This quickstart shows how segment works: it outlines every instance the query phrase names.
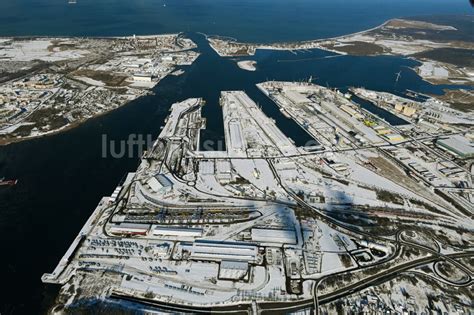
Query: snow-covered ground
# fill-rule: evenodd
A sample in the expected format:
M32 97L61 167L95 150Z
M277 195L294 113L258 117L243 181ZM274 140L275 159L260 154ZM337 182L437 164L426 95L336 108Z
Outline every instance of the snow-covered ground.
M49 48L54 46L53 39L33 39L35 40L18 41L14 41L9 45L5 45L11 42L10 40L3 40L0 44L0 57L13 61L25 61L40 60L48 62L60 61L64 60L80 58L90 53L89 51L73 48L65 50L51 49ZM56 39L61 41L63 39Z
M250 60L245 60L241 61L238 61L237 64L241 69L249 71L256 71L256 61Z

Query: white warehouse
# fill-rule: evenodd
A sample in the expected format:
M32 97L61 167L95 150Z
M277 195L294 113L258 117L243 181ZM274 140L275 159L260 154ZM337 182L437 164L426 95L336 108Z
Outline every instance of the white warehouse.
M205 240L196 240L188 249L191 253L190 259L197 260L221 261L226 260L250 262L254 262L257 260L258 252L257 246L245 243Z
M116 224L111 226L109 231L113 234L118 234L137 235L146 235L150 228L150 224L124 223L119 223L121 224Z
M185 228L173 226L155 226L153 230L153 235L158 236L172 236L193 237L201 237L203 232L204 231L200 228Z
M147 73L135 73L133 76L133 80L135 81L148 82L152 82L152 75Z
M256 228L252 228L251 233L252 241L263 243L267 243L290 244L297 244L296 234L294 229L278 229Z

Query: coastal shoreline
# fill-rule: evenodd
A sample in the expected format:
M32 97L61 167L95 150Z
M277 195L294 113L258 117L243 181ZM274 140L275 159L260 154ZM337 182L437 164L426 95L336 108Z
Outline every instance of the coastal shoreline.
M57 135L71 130L83 125L88 122L90 122L93 120L112 113L113 112L130 105L135 101L140 99L151 95L150 93L146 93L142 95L119 106L97 114L93 116L86 119L80 121L76 121L70 124L59 129L50 131L43 134L36 135L28 137L20 138L14 138L6 140L0 138L0 146L7 146L11 144L19 143L25 141L27 141L44 138L51 136ZM156 85L152 88L154 88L158 85Z
M247 43L241 43L235 38L226 37L201 33L209 43L211 48L221 57L237 57L254 56L257 49L268 50L293 51L308 49L319 49L341 55L349 55L353 54L344 42L331 46L327 43L342 41L348 41L359 36L364 36L372 32L376 32L393 23L411 21L400 18L392 18L374 27L357 32L328 38L291 42L278 42L269 44ZM440 78L428 75L420 69L424 64L431 63L438 67L447 68L452 73L452 65L427 59L423 59L412 55L406 55L385 51L378 53L367 53L366 55L398 55L413 59L422 65L412 68L416 73L426 81L432 84L457 84L474 85L474 79L466 76L460 75L463 80L454 83L447 77ZM0 140L0 145L5 145L61 133L76 127L91 119L102 116L139 98L147 95L145 93L118 106L79 121L75 121L67 125L56 130L48 131L38 135L27 136L18 138L9 138ZM51 40L62 39L66 40L87 38L88 39L102 39L106 40L115 39L131 39L136 38L147 39L151 39L157 36L167 35L172 36L181 36L183 32L169 34L130 36L105 36L85 37L73 36L69 37L41 36L15 36L11 37L3 36L1 39L13 40L18 39L26 40L31 39L42 39ZM256 71L255 61L249 60L244 60L236 62L241 69L248 71ZM220 45L231 46L237 46L232 52L225 52ZM185 48L177 51L187 51L192 48ZM156 82L150 89L154 88L160 82ZM345 47L350 51L344 51L343 47ZM430 23L423 22L425 25Z
M196 44L181 33L157 35L122 37L66 37L1 37L0 42L0 50L5 61L0 68L3 81L0 87L0 116L2 120L0 124L0 146L55 134L72 129L93 118L101 116L149 94L163 78L176 72L179 66L191 65L199 56Z
M292 51L318 49L340 55L371 56L398 56L414 60L421 64L412 69L425 81L435 85L460 85L468 88L474 86L474 64L461 61L469 58L469 52L474 52L474 41L470 38L465 29L460 30L448 24L439 24L425 17L421 17L419 21L415 18L396 18L390 19L379 25L362 31L330 38L301 41L266 44L238 42L234 39L228 40L215 36L206 37L214 51L222 57L253 57L258 49L263 50ZM473 16L452 16L452 21L456 26L457 19L468 19ZM460 32L464 32L465 36L459 35L455 35Z

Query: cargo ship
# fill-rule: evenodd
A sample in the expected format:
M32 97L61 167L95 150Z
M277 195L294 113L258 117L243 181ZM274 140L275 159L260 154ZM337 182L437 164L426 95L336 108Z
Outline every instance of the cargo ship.
M281 113L287 118L291 119L292 118L290 114L289 115L288 111L283 108L280 108Z
M18 181L17 179L11 180L5 180L4 178L0 178L0 186L12 186L16 185Z

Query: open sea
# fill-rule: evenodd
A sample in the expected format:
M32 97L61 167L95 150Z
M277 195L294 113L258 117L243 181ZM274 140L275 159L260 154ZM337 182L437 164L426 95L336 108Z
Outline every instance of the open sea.
M267 80L307 80L312 76L317 84L344 89L350 86L361 86L371 89L403 94L407 88L419 92L441 94L443 86L434 86L423 80L411 69L418 64L410 59L389 56L369 57L339 56L319 50L301 51L294 54L289 52L261 50L252 59L257 61L257 71L249 72L239 69L234 60L219 57L209 46L200 32L232 37L242 41L263 42L304 40L336 36L359 31L379 25L389 18L409 16L441 14L472 14L473 10L468 0L191 0L79 0L73 5L64 0L0 0L0 36L119 36L184 32L198 43L198 49L202 54L192 66L181 67L186 72L178 77L171 76L162 80L154 90L155 94L134 101L110 113L88 121L76 128L56 135L35 139L0 147L0 177L16 178L20 181L15 187L0 187L0 277L1 281L0 314L43 314L54 300L57 287L43 285L40 280L42 273L52 271L101 198L111 193L127 172L135 170L139 161L138 157L118 159L102 158L102 135L107 135L109 140L125 140L131 133L157 136L172 103L191 97L202 97L207 101L202 113L207 119L207 129L202 133L203 139L223 140L222 114L218 102L220 90L244 90L260 105L265 113L274 119L283 132L298 144L304 144L309 138L308 134L291 120L284 117L275 105L256 88L254 84ZM401 79L396 83L396 74L401 71Z

